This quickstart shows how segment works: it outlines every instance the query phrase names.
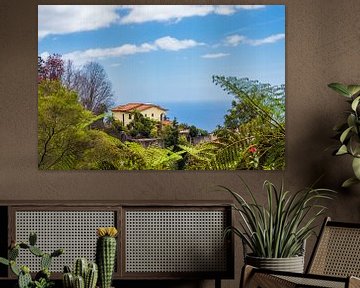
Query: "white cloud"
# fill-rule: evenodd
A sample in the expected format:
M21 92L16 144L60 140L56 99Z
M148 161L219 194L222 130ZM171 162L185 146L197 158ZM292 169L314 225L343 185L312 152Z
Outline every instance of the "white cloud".
M43 38L48 35L55 34L64 34L85 31L95 30L100 28L109 27L110 25L119 21L120 17L116 12L119 6L109 5L38 5L38 35L39 39Z
M244 42L245 42L246 38L245 36L239 35L235 34L237 35L232 35L225 38L225 44L229 46L236 46Z
M200 56L203 58L209 59L213 59L225 57L231 55L227 53L214 53L212 54L207 54Z
M274 43L280 40L285 39L285 34L281 33L282 34L275 34L265 38L261 39L251 40L250 38L248 41L250 45L254 46L258 46L260 45Z
M226 37L224 41L225 45L230 46L237 46L241 44L247 44L253 46L258 46L266 44L274 43L283 39L285 39L285 35L284 33L280 33L278 34L274 34L264 38L258 39L250 39L242 35L237 34Z
M90 49L83 51L79 51L81 50L71 52L63 55L64 60L72 60L78 64L83 64L89 61L99 60L107 58L124 56L136 54L149 52L153 50L157 50L157 47L151 45L147 43L145 43L138 46L131 44L125 44L121 46L110 48L102 48Z
M214 6L214 12L215 14L224 15L231 15L237 12L236 6L230 5L217 5L219 6Z
M128 9L130 12L119 21L124 24L137 23L141 23L153 21L162 22L174 21L176 22L188 17L192 17L196 16L201 17L211 14L226 15L230 15L235 13L239 10L249 10L260 9L265 7L265 5L132 5L128 6L124 6L124 8Z
M40 57L44 60L46 60L50 55L50 53L46 51L44 53L43 51L40 55Z
M41 39L49 35L65 34L86 31L96 30L102 28L108 27L113 24L124 24L143 23L153 21L162 22L179 21L184 18L197 16L202 17L212 14L225 15L231 15L241 10L255 10L265 8L265 5L38 5L38 37Z
M204 45L204 43L199 43L194 40L191 39L179 40L175 38L168 36L157 39L157 40L154 42L155 46L161 49L165 50L176 51L184 49L190 48L201 45Z
M183 18L187 17L200 16L205 16L209 14L213 11L213 6L209 5L146 5L131 5L126 8L130 9L127 15L121 19L121 23L127 24L132 23L142 23L152 21L162 22L171 21L179 21Z
M255 10L262 9L266 7L265 5L236 5L236 8L240 10Z
M77 65L81 65L89 61L101 60L106 58L126 56L141 53L145 53L158 50L175 51L186 49L205 44L197 42L195 40L189 39L181 40L168 36L157 39L152 43L144 43L140 45L129 44L125 44L117 47L107 48L102 48L90 49L82 51L74 51L63 55L63 59L68 60L73 60Z

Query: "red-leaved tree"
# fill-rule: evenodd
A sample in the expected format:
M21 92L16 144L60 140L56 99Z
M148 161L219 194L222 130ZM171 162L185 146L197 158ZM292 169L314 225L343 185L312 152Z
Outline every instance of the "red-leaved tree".
M64 61L59 54L52 54L54 55L49 55L45 60L38 56L38 82L40 82L43 80L61 80L62 76L64 72Z

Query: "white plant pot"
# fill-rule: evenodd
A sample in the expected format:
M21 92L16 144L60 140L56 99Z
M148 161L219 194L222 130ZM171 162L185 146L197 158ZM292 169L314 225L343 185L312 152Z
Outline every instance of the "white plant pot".
M302 273L304 272L304 256L298 256L286 258L269 258L257 257L249 255L246 255L245 259L245 263L252 266L259 268L273 270L278 271L282 271Z

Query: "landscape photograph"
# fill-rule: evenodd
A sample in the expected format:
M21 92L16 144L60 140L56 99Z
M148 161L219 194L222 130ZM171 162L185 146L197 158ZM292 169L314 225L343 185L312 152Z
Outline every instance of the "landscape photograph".
M281 170L285 168L285 5L38 5L38 12L38 169L43 170Z

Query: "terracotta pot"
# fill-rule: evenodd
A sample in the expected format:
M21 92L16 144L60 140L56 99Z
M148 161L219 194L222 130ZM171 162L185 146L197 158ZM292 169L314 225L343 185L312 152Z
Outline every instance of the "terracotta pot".
M245 263L252 266L260 268L273 270L278 271L282 271L302 273L304 272L304 256L298 256L286 258L269 258L257 257L249 255L246 255L245 259Z

